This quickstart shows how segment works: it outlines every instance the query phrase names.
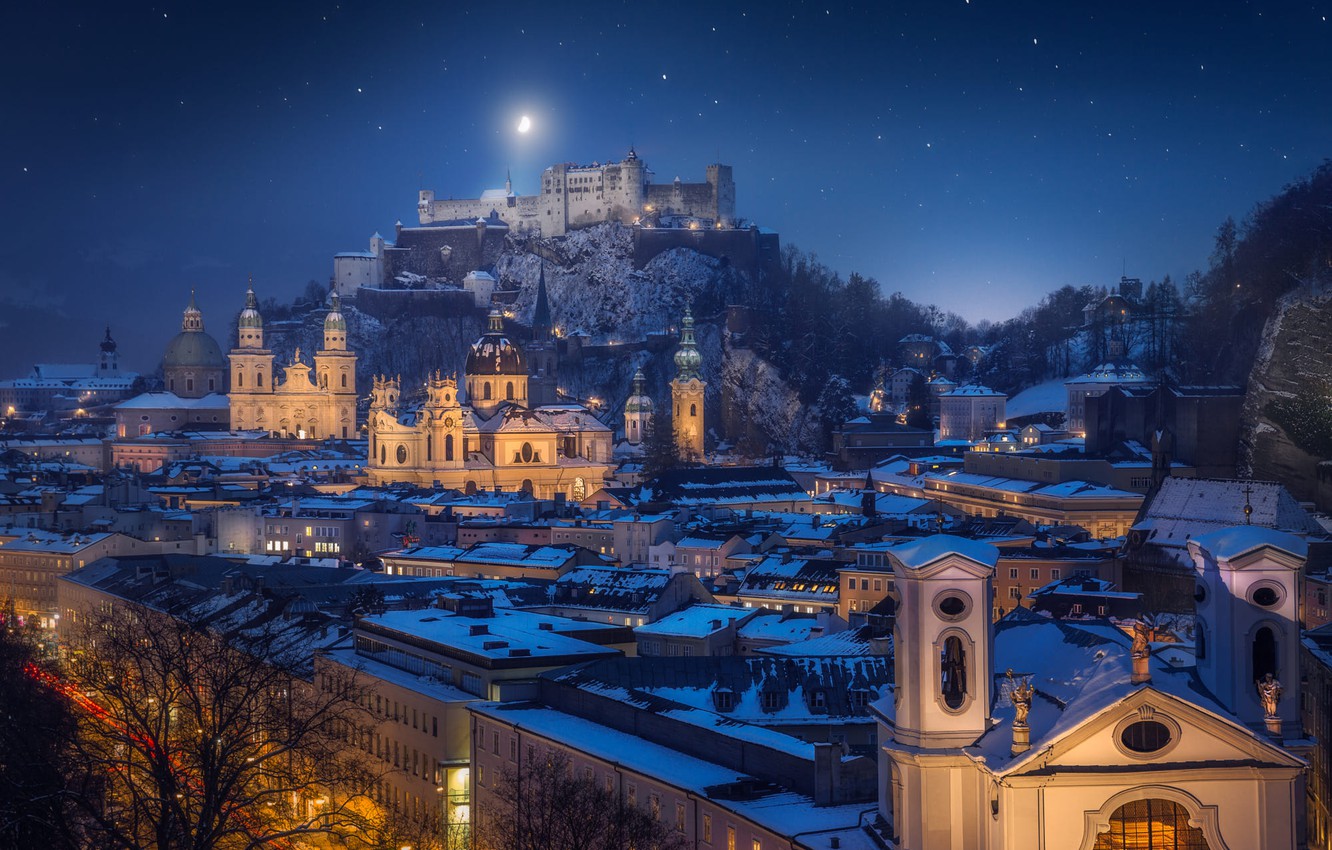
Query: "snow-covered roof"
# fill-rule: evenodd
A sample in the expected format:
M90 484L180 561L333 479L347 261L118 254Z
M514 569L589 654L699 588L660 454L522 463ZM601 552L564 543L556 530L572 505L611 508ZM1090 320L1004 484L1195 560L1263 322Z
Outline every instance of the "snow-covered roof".
M1219 560L1231 561L1255 550L1266 547L1275 548L1301 560L1308 559L1308 543L1303 539L1289 533L1259 526L1246 525L1233 527L1195 536L1193 542Z
M640 636L665 637L687 637L698 638L705 637L724 628L734 621L755 615L758 609L748 609L730 605L708 604L700 604L686 608L662 618L655 622L636 628L635 633Z
M936 534L894 547L889 552L905 569L920 570L952 555L960 556L992 570L996 566L1000 551L992 544L951 535Z

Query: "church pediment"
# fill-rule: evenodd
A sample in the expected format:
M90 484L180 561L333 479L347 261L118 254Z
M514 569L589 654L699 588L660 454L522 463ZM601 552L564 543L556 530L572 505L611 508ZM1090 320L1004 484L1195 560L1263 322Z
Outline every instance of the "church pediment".
M1065 716L1057 720L1053 737L1042 735L1035 722L1038 714L1033 712L1032 749L1014 761L1012 770L1001 771L1011 776L1122 769L1167 770L1174 766L1192 768L1210 765L1220 768L1235 766L1301 767L1304 762L1239 724L1155 688L1142 686L1078 722ZM1011 735L1011 727L1004 723L1003 732Z

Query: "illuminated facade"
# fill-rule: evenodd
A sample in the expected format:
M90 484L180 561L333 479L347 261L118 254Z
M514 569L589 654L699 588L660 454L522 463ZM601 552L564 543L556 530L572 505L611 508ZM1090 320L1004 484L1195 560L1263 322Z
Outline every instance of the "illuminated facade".
M1195 648L1196 668L1166 657L1145 623L1131 640L1117 629L1020 618L992 626L988 612L999 551L985 543L940 535L888 550L898 605L894 631L896 682L894 695L876 702L880 747L879 813L900 850L1006 850L1010 848L1061 847L1082 850L1218 850L1257 847L1293 850L1301 845L1307 748L1299 727L1300 681L1296 667L1298 574L1308 549L1298 537L1246 526L1202 535L1190 543L1198 585L1200 632ZM1253 681L1270 673L1281 681L1270 694Z
M274 353L264 347L263 324L254 292L251 288L247 293L246 306L239 316L237 346L230 352L231 390L229 395L231 427L238 430L264 430L283 436L294 436L304 439L348 439L356 436L356 354L347 349L347 325L340 309L339 295L333 294L331 308L324 320L324 345L314 356L313 378L310 367L303 362L298 348L292 363L283 367L284 377L279 383L274 374Z
M557 493L579 502L598 489L611 472L612 432L590 412L577 404L529 406L527 357L521 348L506 336L500 314L492 310L487 331L472 346L465 365L464 393L460 394L457 379L437 373L426 382L424 403L412 410L403 409L400 404L402 388L399 379L382 377L374 379L369 417L369 454L366 470L371 483L402 482L442 486L470 492L485 490L526 491L539 498L553 498Z
M676 378L671 382L672 400L672 430L677 453L683 460L700 461L704 456L704 396L706 384L701 378L702 357L696 346L692 313L687 309L684 317L679 348L674 358L677 369Z

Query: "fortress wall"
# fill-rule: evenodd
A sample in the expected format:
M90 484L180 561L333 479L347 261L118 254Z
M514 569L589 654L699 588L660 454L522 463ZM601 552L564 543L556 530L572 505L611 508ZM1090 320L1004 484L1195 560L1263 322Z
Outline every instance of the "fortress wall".
M685 247L718 259L725 258L735 267L756 279L776 268L780 255L779 235L772 233L762 233L756 228L737 230L696 230L669 228L634 228L634 265L636 269L643 269L653 257L672 248Z
M485 228L483 240L478 240L476 227L461 226L443 228L403 228L397 232L395 247L386 250L384 260L384 284L393 287L395 277L405 271L460 285L464 277L472 271L489 267L495 263L503 250L508 229L497 227ZM443 250L446 246L450 249L446 258Z

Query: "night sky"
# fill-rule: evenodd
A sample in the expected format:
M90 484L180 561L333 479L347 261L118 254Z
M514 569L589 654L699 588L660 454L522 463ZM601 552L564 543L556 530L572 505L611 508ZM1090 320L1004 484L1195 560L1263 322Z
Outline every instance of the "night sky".
M533 192L545 164L620 159L632 143L661 182L702 180L704 165L717 159L735 166L738 215L770 228L842 273L860 271L893 290L978 320L1008 318L1061 284L1113 284L1121 274L1157 279L1204 267L1216 226L1229 214L1237 218L1332 154L1332 3L1036 3L946 0L912 4L437 2L429 3L18 4L8 10L0 103L0 377L18 377L34 362L90 361L104 323L111 323L127 367L152 370L195 285L209 330L222 339L252 274L259 294L289 300L311 279L327 282L335 251L365 250L370 233L415 222L415 192L430 187L441 197L474 197L512 172L516 192ZM534 122L526 136L514 129L524 113Z

